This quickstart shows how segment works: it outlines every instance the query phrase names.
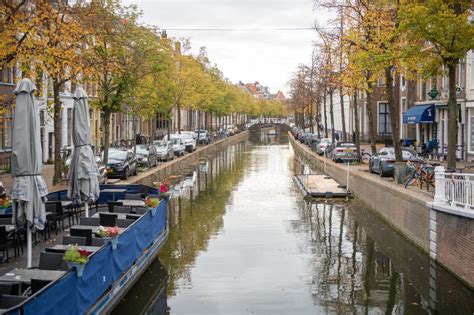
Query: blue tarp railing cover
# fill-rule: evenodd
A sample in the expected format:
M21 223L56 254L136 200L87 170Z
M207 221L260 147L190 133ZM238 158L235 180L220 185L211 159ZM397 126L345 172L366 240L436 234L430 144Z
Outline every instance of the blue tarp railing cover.
M167 226L167 220L166 216L167 202L163 199L158 206L154 217L149 211L139 219L128 229L119 235L117 248L113 251L110 243L106 245L100 250L96 252L86 264L81 278L77 278L75 271L71 271L39 295L26 302L23 306L24 314L46 314L50 315L61 314L83 314L94 305L97 301L120 276L129 269L146 248L150 246L164 230Z
M429 124L434 123L435 119L435 105L431 104L429 105L422 105L414 106L408 109L403 115L403 124L414 124L425 123Z

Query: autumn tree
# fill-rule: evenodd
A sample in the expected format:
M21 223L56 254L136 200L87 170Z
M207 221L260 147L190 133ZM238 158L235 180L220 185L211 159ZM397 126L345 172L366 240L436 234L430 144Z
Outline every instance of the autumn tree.
M62 123L61 119L62 105L60 98L60 92L64 90L67 82L76 79L79 74L85 74L87 70L83 61L83 56L85 44L85 38L88 34L88 30L80 22L84 12L79 5L71 6L62 2L55 3L45 0L37 0L33 9L34 13L34 20L40 21L41 26L37 25L34 31L35 36L30 36L28 47L22 47L21 53L17 55L17 60L20 64L25 76L34 77L40 82L46 78L52 83L53 97L54 143L54 170L53 185L57 184L61 180L62 170L61 146L62 140Z
M460 59L465 57L466 53L474 47L474 25L471 20L473 9L472 1L466 0L439 0L413 1L401 0L400 15L399 13L401 29L406 32L407 38L411 43L418 44L418 54L421 58L422 71L438 73L443 65L446 67L449 80L448 114L448 168L456 168L457 133L457 113L458 109L456 93L456 69Z
M92 1L88 7L90 13L83 23L93 30L87 41L88 52L86 56L88 65L95 69L85 78L98 85L99 94L97 99L91 102L92 106L102 111L104 116L103 124L104 136L103 159L107 164L110 141L110 129L112 113L119 112L124 101L131 93L133 86L133 78L130 73L133 69L133 52L130 48L135 40L133 36L137 26L136 21L140 13L132 6L122 6L118 0L108 0L104 1Z

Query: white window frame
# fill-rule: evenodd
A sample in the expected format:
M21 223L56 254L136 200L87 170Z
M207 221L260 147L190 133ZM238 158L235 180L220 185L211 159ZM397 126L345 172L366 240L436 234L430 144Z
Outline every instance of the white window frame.
M474 108L469 108L468 113L468 153L470 154L474 154L474 148L472 145L471 132L472 132L473 124L471 124L471 120L474 120ZM474 124L474 121L473 122Z
M380 87L385 87L386 85L385 78L383 77L379 77L377 80L377 86Z
M400 89L401 91L405 91L406 89L406 77L402 74L400 74Z

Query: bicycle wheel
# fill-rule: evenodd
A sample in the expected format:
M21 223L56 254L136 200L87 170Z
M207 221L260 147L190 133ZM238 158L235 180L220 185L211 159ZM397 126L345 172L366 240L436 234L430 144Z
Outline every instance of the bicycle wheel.
M371 156L369 153L365 152L361 154L361 162L364 164L368 164Z
M412 169L407 166L401 170L399 174L398 181L398 183L403 184L405 184L407 180L411 177L411 171L414 169Z
M405 189L408 186L412 185L416 180L416 171L414 169L410 169L407 173L405 178L407 179L404 181Z

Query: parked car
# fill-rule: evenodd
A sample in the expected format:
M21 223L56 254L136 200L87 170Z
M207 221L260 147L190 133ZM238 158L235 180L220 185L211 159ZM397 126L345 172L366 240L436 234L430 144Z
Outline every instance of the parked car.
M137 159L133 151L126 149L114 149L110 148L109 153L107 167L108 177L119 177L123 179L127 179L131 175L137 175Z
M355 144L350 142L341 142L336 145L332 144L326 147L326 154L329 158L335 162L352 162L357 161L357 150Z
M102 161L102 159L100 156L96 156L95 160L96 160L97 165L98 169L98 180L99 184L107 184L108 175L107 168Z
M156 149L154 145L148 145L142 144L136 146L136 150L138 166L143 167L150 168L158 165L158 159Z
M208 131L206 130L195 130L196 134L198 134L199 143L204 144L206 145L210 143L210 135Z
M303 132L298 135L298 141L302 142L300 143L305 143L306 139L312 135L311 133L307 132Z
M197 146L196 141L193 134L195 133L193 132L182 132L181 135L182 139L183 139L186 151L191 152L195 151Z
M184 155L185 149L185 145L184 140L180 134L171 134L170 136L170 140L172 144L174 156L180 156ZM166 141L168 140L168 136L166 136L162 139Z
M107 169L105 165L104 165L100 156L96 156L95 159L97 165L98 171L98 180L99 184L106 184L107 182ZM65 165L69 168L72 158L72 151L71 153L68 157L65 162ZM68 173L67 177L69 175Z
M164 160L166 161L174 159L175 155L174 156L173 145L171 141L162 140L158 140L153 143L156 149L157 153L158 160Z
M393 176L394 172L395 164L395 153L393 147L385 147L380 150L376 155L370 157L369 162L369 171L372 173L378 173L381 177L388 176ZM419 161L421 158L413 149L409 148L402 148L402 157L404 162L409 160L415 162Z
M322 155L325 153L326 149L327 146L330 145L332 140L329 138L324 138L319 141L319 142L316 146L316 153L320 155Z

